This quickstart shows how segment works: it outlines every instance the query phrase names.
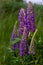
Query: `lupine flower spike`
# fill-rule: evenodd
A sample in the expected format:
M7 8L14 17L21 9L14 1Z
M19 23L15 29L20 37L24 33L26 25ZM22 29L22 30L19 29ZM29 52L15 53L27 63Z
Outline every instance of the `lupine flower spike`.
M35 45L34 46L34 42L35 41L31 42L29 52L29 54L36 54Z
M36 52L34 42L34 38L38 30L36 28L36 30L33 35L30 46L29 53L30 54L36 54Z
M34 10L31 2L29 1L28 5L27 12L29 16L30 24L30 30L31 32L35 32L35 23L34 14ZM34 43L34 39L33 36L30 44L29 54L35 54L36 53Z
M29 19L30 23L30 30L31 32L35 32L35 18L34 13L34 9L31 2L29 0L27 11L27 17L28 15L27 19Z
M19 20L19 22L20 28L19 26L20 30L20 34L22 35L21 41L20 39L20 44L16 43L17 44L12 45L12 49L14 49L14 50L19 47L20 51L20 56L24 56L28 54L28 41L27 43L28 34L31 32L29 31L34 32L35 32L35 24L34 13L34 9L31 2L29 0L28 7L29 8L25 9L21 8L19 14L19 18L18 16ZM34 38L32 38L29 51L29 54L35 54L36 53L35 50L34 42ZM14 39L18 37L18 36L16 28L16 25L14 25L14 27L11 39L12 41L16 40Z
M27 37L30 29L30 22L28 18L27 20L28 16L27 13L27 8L24 12L24 26L26 27L26 31L27 35Z
M14 39L18 37L17 30L17 21L16 24L14 26L11 38L11 40L13 44L12 45L12 49L15 50L18 48L19 48L19 43L14 44L13 41L16 40Z
M13 40L18 37L17 30L17 21L14 26L11 38L11 41L15 41Z
M24 30L21 41L20 42L20 56L24 56L28 54L28 47L27 36L26 31L26 27L24 27Z
M21 36L23 34L24 24L24 9L22 7L20 10L18 19L19 19L20 31Z

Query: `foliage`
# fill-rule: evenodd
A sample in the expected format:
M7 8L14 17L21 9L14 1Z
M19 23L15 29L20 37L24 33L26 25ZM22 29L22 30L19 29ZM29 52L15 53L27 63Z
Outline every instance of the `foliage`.
M43 65L43 5L38 5L34 4L35 18L36 27L38 30L38 31L35 37L35 43L36 51L36 55L32 55L24 56L23 58L19 56L18 52L19 54L19 49L15 50L17 51L12 51L12 49L10 47L10 39L13 27L15 23L15 21L18 21L17 17L18 19L18 14L19 10L21 7L26 8L27 6L27 4L25 3L19 2L21 3L17 2L14 2L14 0L12 1L13 0L9 1L11 0L7 1L4 2L4 1L1 2L0 7L0 65ZM33 35L33 33L31 33L31 35L28 41L30 42L31 38ZM30 45L29 42L28 45Z

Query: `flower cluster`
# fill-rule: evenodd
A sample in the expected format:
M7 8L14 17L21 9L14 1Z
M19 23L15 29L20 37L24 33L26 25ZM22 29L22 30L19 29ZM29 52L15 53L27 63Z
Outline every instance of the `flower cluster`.
M22 36L22 37L19 44L16 43L15 45L12 45L14 50L17 48L21 49L20 50L20 56L23 56L28 54L28 41L27 40L29 32L35 32L35 26L34 13L34 9L31 2L28 3L28 8L26 9L21 8L19 14L19 18L18 16L19 23L20 33ZM33 42L30 44L30 47L29 54L35 54L35 50ZM16 32L16 27L15 27L13 32L12 35L12 40L13 40L18 37L17 30Z
M27 36L29 32L29 31L34 32L35 32L35 22L34 18L35 20L34 15L34 9L31 2L28 3L28 8L26 9L21 8L19 13L19 17L20 27L20 33L23 34L23 28L25 25L27 32Z

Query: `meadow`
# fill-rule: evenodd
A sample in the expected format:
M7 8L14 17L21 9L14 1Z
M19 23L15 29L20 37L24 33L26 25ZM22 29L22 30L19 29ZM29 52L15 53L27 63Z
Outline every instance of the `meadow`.
M18 51L16 50L17 51L12 51L12 49L10 49L10 44L11 46L10 41L11 36L13 28L13 27L16 21L18 22L18 18L19 11L21 7L26 8L27 6L27 4L23 2L17 2L13 0L14 1L8 0L10 1L0 1L0 65L43 65L43 5L39 5L35 4L32 6L34 6L35 18L36 29L38 30L35 36L35 40L36 54L35 55L31 55L25 56L22 58L19 56L18 55ZM33 33L31 33L31 35L28 41L29 41L28 45L30 42L31 38L33 35ZM18 24L19 24L20 23L18 23Z

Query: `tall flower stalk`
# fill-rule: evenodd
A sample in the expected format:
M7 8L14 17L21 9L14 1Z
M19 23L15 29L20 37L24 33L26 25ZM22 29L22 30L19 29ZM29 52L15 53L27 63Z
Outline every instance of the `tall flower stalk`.
M34 9L31 2L29 0L27 11L27 15L28 13L29 18L28 18L30 22L30 30L31 32L35 32L35 22L34 13ZM34 39L33 36L30 44L29 54L35 54L36 53L35 49L34 40Z
M24 14L24 26L26 27L26 31L27 35L27 37L30 29L30 23L29 19L26 18L28 18L27 13L27 9L25 9Z
M14 26L11 38L11 42L12 41L16 40L14 39L18 37L17 30L17 21Z
M19 44L17 43L13 45L12 46L13 51L14 50L18 48L20 49L20 56L24 56L28 54L28 40L27 42L28 34L31 32L35 32L35 22L34 13L34 9L31 2L29 0L28 7L29 8L25 9L21 8L19 14L19 18L18 16L19 23L20 33L22 36L22 37ZM14 28L12 34L11 40L14 41L16 37L17 39L18 37L17 30L16 29L16 25L14 25ZM34 42L34 38L31 42L29 52L31 54L35 54L35 49Z
M29 54L36 54L35 46L34 43L34 39L36 34L38 30L36 28L36 31L35 31L31 40L29 51Z
M21 36L23 34L24 24L24 10L25 9L21 8L19 14L18 20L19 18L19 20L20 32Z
M24 56L28 54L28 47L27 36L26 31L26 27L24 27L24 30L21 41L20 42L20 56Z
M25 25L27 33L27 36L30 31L33 32L35 32L35 20L34 13L34 9L31 2L29 0L28 7L29 8L25 9L21 8L19 14L20 27L20 33L23 34L23 29Z
M19 48L19 43L14 44L13 42L17 37L18 39L17 28L17 21L14 26L11 38L11 40L13 44L12 45L12 49L15 50L18 48Z
M35 32L35 21L34 10L32 3L29 1L27 11L27 19L29 20L30 24L30 30L31 32Z

